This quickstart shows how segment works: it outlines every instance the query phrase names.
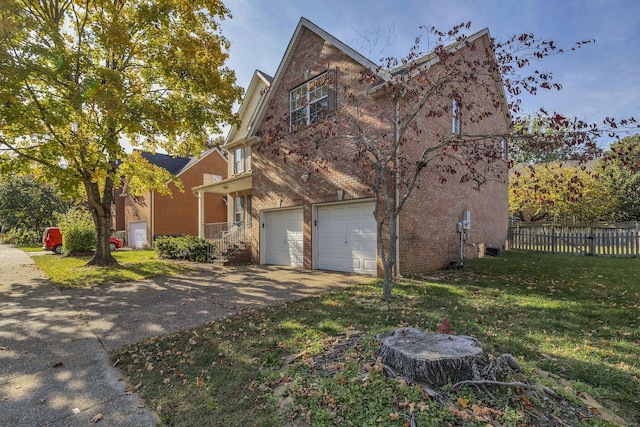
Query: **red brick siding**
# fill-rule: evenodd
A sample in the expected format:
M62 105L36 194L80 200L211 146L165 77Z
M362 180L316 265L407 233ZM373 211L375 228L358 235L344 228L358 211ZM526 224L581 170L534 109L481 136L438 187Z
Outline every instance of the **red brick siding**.
M400 231L401 274L423 273L438 268L459 256L459 245L456 223L462 219L462 211L468 208L471 212L472 228L464 250L468 256L474 255L474 245L482 242L494 246L502 246L506 238L507 226L507 188L505 182L491 182L477 190L473 189L471 183L460 183L454 178L442 185L434 174L425 171L421 179L421 186L415 192L401 214ZM308 170L297 163L274 155L268 150L253 150L253 210L254 260L259 260L258 236L260 231L259 214L261 210L281 207L302 206L304 217L304 268L312 268L312 204L338 201L338 190L344 190L343 201L372 197L371 192L359 176L363 166L353 162L354 149L342 143L321 148L333 155L324 170ZM357 87L361 66L330 44L305 29L281 77L279 86L271 88L272 102L267 117L286 117L289 105L288 98L291 89L326 70L338 68L339 85ZM363 120L369 132L381 138L393 135L393 103L389 98L376 99L364 96L361 110L367 114ZM429 122L429 128L443 132L451 132L451 119L442 117L439 125ZM482 126L504 129L506 122L502 115L496 115L491 120L483 122ZM306 133L320 131L319 124L293 134L298 138L304 138ZM418 152L421 147L408 145L402 149ZM420 137L426 141L435 136L425 134ZM388 230L384 229L382 238L388 240ZM261 126L269 127L266 120ZM302 176L308 174L306 181Z
M192 193L192 188L203 184L203 174L221 175L224 179L227 175L227 162L218 152L214 151L202 159L179 176L184 186L184 192L180 191L174 184L170 184L171 195L154 194L154 235L198 235L198 198ZM222 195L206 193L205 198L205 223L227 222L226 208Z
M124 200L125 231L129 232L129 224L138 221L145 221L147 225L147 241L151 246L154 235L198 235L198 199L191 189L196 186L202 185L204 174L212 174L222 176L223 180L227 175L227 162L219 152L213 151L179 176L185 189L182 193L174 184L169 184L172 195L165 195L146 193L140 197L127 196ZM222 195L212 194L205 194L205 223L227 222L226 207L223 201ZM153 219L151 213L152 207L154 212Z

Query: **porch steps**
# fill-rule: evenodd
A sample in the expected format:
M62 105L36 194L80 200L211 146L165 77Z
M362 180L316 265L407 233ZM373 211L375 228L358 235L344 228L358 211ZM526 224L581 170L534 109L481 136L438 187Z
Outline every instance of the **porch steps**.
M244 265L252 263L252 253L250 244L241 244L234 248L230 248L231 253L227 254L222 261L223 266L238 265Z
M237 243L226 245L224 250L213 249L209 255L210 262L218 263L224 266L250 264L252 261L252 257L251 244L248 242L237 242ZM221 242L217 242L219 246Z

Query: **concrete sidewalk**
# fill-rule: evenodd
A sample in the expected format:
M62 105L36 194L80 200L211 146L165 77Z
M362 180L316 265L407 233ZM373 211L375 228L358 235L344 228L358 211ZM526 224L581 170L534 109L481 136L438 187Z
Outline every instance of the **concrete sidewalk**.
M12 246L0 245L0 426L69 426L90 425L93 417L102 413L98 426L154 426L159 421L153 413L143 408L136 394L128 395L124 392L125 384L119 372L111 367L107 351L157 335L162 335L193 327L249 309L296 300L312 295L371 281L370 276L306 270L276 266L258 266L222 267L211 265L198 265L197 271L182 275L79 289L60 291L46 280L29 255Z
M60 291L46 280L29 255L10 245L0 245L0 426L88 426L96 415L103 414L98 426L155 426L159 421L155 414L139 406L143 405L136 394L127 395L124 390L126 385L118 371L111 367L107 354L96 335Z

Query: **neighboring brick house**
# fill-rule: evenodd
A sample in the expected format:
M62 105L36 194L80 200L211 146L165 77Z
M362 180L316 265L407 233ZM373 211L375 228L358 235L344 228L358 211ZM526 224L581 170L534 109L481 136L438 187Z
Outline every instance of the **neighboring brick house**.
M250 155L250 174L238 194L250 195L250 209L244 219L249 227L254 261L259 263L380 275L381 267L376 241L388 238L388 230L377 236L372 193L354 162L353 149L345 144L333 146L325 168L310 171L299 163L287 160L270 149L258 150L259 136L273 117L288 116L292 145L284 148L295 149L295 137L303 139L308 132L319 132L324 117L340 106L341 94L333 84L339 77L341 85L355 86L364 69L376 70L378 66L303 17L297 27L273 80L265 83L269 88L259 105L254 102L266 91L248 91L243 106L245 119L239 129L234 129L226 145L232 146L241 139L245 156ZM438 269L457 259L476 256L483 246L503 247L507 238L508 209L507 162L499 159L493 167L500 169L505 179L463 182L453 179L441 184L437 173L424 170L418 184L399 216L397 263L401 275L414 275ZM505 102L499 113L479 123L467 122L452 106L450 117L434 117L423 137L425 144L431 144L437 132L455 132L462 124L469 133L506 133L510 125ZM369 117L369 126L379 126L379 132L388 132L393 123L396 104L388 97L377 95L374 90L391 72L380 71L380 80L371 84L372 95L360 104L360 111ZM480 56L490 44L488 31L484 30L467 39L483 48L476 50ZM196 192L221 191L235 182L231 169L229 181L196 188ZM415 150L416 156L422 148L408 145L402 150ZM472 225L462 234L457 227L464 221L465 226ZM306 102L296 103L301 96L307 96ZM481 98L481 92L469 94Z
M198 235L198 221L199 205L198 196L192 192L190 188L224 179L227 173L227 159L217 148L213 148L194 158L174 157L166 154L142 152L142 157L151 163L166 170L180 179L185 187L183 192L172 183L167 183L172 194L162 195L154 191L136 197L128 193L126 185L116 194L114 206L115 231L126 230L126 245L130 247L152 247L156 236ZM213 223L224 223L227 219L225 199L222 195L208 194L203 196L203 205L206 209L205 221Z

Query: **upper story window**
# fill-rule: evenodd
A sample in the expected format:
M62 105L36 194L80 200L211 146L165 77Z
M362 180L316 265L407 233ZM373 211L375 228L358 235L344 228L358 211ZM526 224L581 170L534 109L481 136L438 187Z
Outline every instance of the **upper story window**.
M290 91L290 125L292 131L299 129L308 125L322 121L335 109L335 92L334 88L335 82L334 73L332 69L306 82Z
M235 175L236 174L243 173L245 170L244 147L241 146L234 149L234 167L233 171Z
M456 100L452 98L452 133L460 135L459 134L461 133L460 126L460 113L458 104Z

